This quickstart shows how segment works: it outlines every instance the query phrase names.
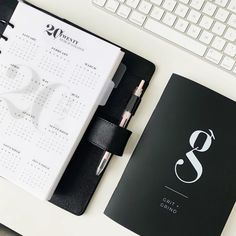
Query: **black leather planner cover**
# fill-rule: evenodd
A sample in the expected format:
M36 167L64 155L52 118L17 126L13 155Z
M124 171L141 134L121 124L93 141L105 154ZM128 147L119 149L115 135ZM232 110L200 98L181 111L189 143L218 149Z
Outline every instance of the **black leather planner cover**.
M86 133L83 138L74 155L51 200L52 203L74 214L79 215L83 214L100 180L102 175L96 177L96 169L103 155L104 151L88 141L88 134ZM118 86L113 91L106 105L99 107L88 129L91 133L91 128L98 117L101 119L107 120L113 124L118 125L120 121L120 118L133 92L142 79L146 81L144 92L147 87L155 70L155 66L150 62L132 53L125 49L121 49L125 52L125 55L122 62L125 67L125 73ZM9 21L18 3L17 0L0 0L0 19ZM51 14L41 9L40 10L80 29L85 30L74 24ZM0 24L0 34L4 34L5 26L6 25ZM28 3L30 5L34 8L36 7ZM130 134L126 134L127 137Z
M149 236L157 235L164 236L216 236L220 235L236 199L236 174L235 170L236 162L235 136L236 130L236 103L231 100L196 83L174 74L168 84L149 122L113 195L104 213L115 221L140 235Z

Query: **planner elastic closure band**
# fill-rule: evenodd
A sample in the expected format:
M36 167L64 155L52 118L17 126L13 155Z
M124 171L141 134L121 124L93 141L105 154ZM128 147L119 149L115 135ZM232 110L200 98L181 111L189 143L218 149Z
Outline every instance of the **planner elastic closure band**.
M7 26L8 25L12 28L14 28L14 25L11 23L3 19L0 19L0 23ZM2 34L0 34L0 38L5 39L3 40L8 41L8 37L7 37ZM1 53L2 53L1 49L0 52Z

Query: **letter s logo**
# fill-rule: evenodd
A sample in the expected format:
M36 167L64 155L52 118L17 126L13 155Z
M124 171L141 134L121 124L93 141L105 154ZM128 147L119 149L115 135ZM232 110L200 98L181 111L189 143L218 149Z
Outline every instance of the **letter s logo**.
M177 171L178 166L185 164L183 159L180 159L176 162L175 167L175 173L178 179L184 183L189 184L193 183L197 181L198 181L202 174L203 170L202 166L198 159L197 158L194 153L194 151L203 152L207 151L210 147L212 143L212 139L216 140L212 130L209 129L210 134L209 134L206 132L199 130L196 131L191 134L189 142L190 144L193 149L190 151L186 153L186 156L190 162L197 173L197 177L194 180L190 181L183 180L178 174ZM200 134L202 134L206 135L206 139L202 147L203 148L195 147L195 143L197 139Z

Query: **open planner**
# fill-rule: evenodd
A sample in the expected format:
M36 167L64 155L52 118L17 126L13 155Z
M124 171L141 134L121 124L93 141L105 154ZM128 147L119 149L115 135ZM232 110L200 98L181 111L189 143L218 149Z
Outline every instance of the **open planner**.
M85 30L69 22L25 2L14 0L0 0L0 134L0 176L10 181L39 198L46 200L64 209L77 215L81 215L85 210L102 176L96 176L96 169L105 151L121 156L131 133L125 128L119 127L120 118L132 94L140 82L144 79L145 85L142 91L145 91L155 70L155 66L148 61Z
M0 128L1 132L0 153L0 167L1 175L39 197L43 199L50 199L60 178L85 131L112 79L120 63L124 53L119 48L42 12L24 3L20 2L14 12L11 21L14 26L8 25L1 40L0 45L2 52L0 58ZM32 24L28 23L29 19L34 19Z

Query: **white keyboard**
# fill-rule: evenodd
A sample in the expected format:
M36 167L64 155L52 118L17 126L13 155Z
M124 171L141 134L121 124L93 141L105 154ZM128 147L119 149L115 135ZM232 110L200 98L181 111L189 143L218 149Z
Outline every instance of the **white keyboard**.
M108 0L93 0L94 4L112 14L116 15L121 18L158 36L172 42L213 63L219 67L235 75L236 75L236 0L217 0L213 1L195 0Z

